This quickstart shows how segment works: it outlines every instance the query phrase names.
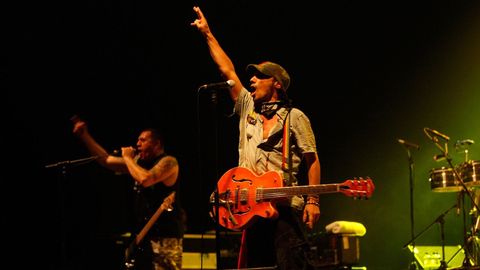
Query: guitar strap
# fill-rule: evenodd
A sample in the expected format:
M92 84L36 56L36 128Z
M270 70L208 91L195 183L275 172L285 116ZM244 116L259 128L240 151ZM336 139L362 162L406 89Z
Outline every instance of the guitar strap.
M291 107L286 107L287 112L284 120L283 133L283 140L282 157L283 155L282 162L282 170L283 170L285 185L290 186L292 182L292 172L291 168L292 164L291 154L291 150L290 135L291 135L290 128L290 117Z
M282 168L285 184L287 186L291 185L292 174L291 167L292 166L290 140L290 118L291 106L286 106L286 112L284 120L283 129L283 137L282 160ZM237 263L237 268L242 269L246 267L247 250L246 247L246 238L247 230L243 230L242 233L240 248Z

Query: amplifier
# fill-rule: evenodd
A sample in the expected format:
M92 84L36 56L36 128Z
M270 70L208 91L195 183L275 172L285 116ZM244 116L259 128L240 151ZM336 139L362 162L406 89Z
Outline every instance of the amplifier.
M334 266L352 266L359 263L360 255L360 237L355 235L343 234L336 234L324 233L315 236L312 240L311 255L312 264L317 267Z
M414 254L415 258L419 264L423 269L440 269L442 258L443 251L441 246L422 246L416 245L414 249L412 245L408 245L409 250ZM463 250L461 244L456 246L444 246L445 256L445 263L447 263L448 269L457 269L462 266L465 258L465 254Z
M236 266L241 238L241 232L219 232L219 238L217 241L215 232L210 232L203 234L185 234L183 241L183 248L182 269L220 269L233 268ZM217 243L220 246L218 251L220 256L221 257L217 258Z

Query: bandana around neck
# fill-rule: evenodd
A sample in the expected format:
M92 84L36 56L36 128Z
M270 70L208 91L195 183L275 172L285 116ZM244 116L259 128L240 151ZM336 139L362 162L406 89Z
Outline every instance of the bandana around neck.
M274 102L265 102L260 105L257 112L265 116L266 118L271 119L276 113L282 107L284 103L283 101L276 101Z

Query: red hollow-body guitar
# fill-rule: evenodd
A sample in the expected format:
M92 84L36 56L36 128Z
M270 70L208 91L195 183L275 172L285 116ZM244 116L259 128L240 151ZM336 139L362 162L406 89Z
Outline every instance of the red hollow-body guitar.
M362 199L366 199L370 198L375 188L371 178L363 179L346 180L342 183L298 186L283 186L283 178L280 173L271 171L261 175L257 175L247 168L240 167L236 167L227 171L220 179L217 184L218 194L213 193L210 201L214 204L213 212L215 216L218 199L218 211L219 215L217 219L220 225L230 230L239 231L249 226L257 217L270 218L275 218L279 215L275 207L275 202L281 199L285 199L297 195L315 195L329 193L342 193L347 196ZM218 196L217 200L214 196Z

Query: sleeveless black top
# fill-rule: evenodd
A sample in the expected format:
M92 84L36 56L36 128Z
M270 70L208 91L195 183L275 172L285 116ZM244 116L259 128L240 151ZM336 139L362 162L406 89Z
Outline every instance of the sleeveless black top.
M173 186L169 187L160 182L148 187L143 187L137 182L135 182L134 191L134 211L136 220L135 231L137 234L147 223L164 201L166 197L175 191L175 199L172 205L173 209L172 211L164 210L160 215L155 223L148 232L146 238L182 238L184 233L184 227L179 192L179 182L178 179ZM150 169L162 159L167 154L163 154L150 161L138 160L137 164L143 168Z

